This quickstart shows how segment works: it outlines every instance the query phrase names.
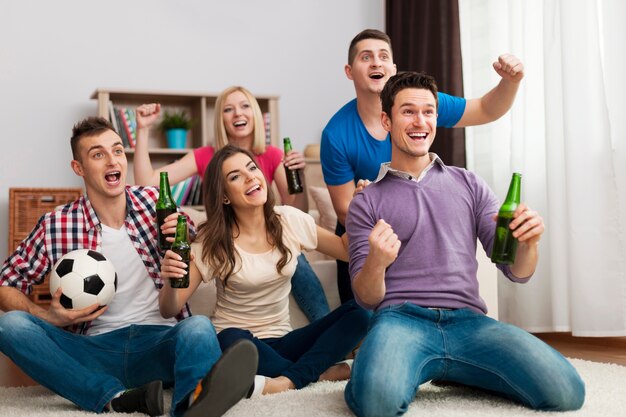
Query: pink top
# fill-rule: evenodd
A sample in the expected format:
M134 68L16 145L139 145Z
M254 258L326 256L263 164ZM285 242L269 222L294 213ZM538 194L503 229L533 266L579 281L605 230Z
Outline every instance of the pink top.
M274 177L274 173L281 164L283 153L281 149L271 145L267 145L264 153L255 156L255 161L265 176L268 186L272 184ZM206 169L215 152L214 146L205 146L194 149L194 154L198 172L198 174L203 178Z

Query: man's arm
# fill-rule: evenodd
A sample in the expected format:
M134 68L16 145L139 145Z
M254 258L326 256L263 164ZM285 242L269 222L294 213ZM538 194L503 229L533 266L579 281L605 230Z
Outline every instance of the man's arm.
M538 261L538 247L539 241L545 229L544 223L542 218L539 214L522 203L519 205L514 214L514 220L510 223L510 227L513 231L513 236L517 238L519 242L515 262L510 268L511 272L518 278L530 277L534 272Z
M32 302L28 297L16 288L7 286L0 287L0 310L7 312L9 311L18 310L27 312L38 317L42 317L45 313L45 309Z
M98 303L79 310L71 310L65 309L60 302L62 291L60 287L53 296L49 309L45 309L38 305L32 302L29 298L16 288L4 286L0 288L0 310L5 311L9 311L18 310L27 312L34 316L42 319L58 327L65 327L84 322L93 321L107 310L107 307L100 308Z
M0 270L0 310L5 311L19 310L24 311L49 322L55 326L63 327L94 319L106 311L106 307L98 310L99 306L97 303L84 309L78 310L67 310L60 304L61 288L54 294L49 308L45 309L32 302L25 294L29 286L40 281L50 270L51 260L46 256L45 231L43 216L28 237L22 241L14 253L5 261Z
M521 81L524 75L524 67L522 62L516 57L510 54L504 54L499 57L497 61L493 63L494 70L502 77L498 85L480 98L467 100L466 107L462 117L454 127L464 127L485 124L496 120L505 114L511 107L515 98Z
M345 225L345 220L351 200L352 200L355 190L355 186L353 181L350 181L344 184L333 186L327 185L333 206L337 215L338 221L343 225Z
M369 252L361 270L356 275L352 282L352 287L357 297L361 302L370 306L376 306L382 301L386 293L385 278L385 274L386 268L394 262L398 254L401 243L391 227L382 219L376 223L368 238L369 246Z

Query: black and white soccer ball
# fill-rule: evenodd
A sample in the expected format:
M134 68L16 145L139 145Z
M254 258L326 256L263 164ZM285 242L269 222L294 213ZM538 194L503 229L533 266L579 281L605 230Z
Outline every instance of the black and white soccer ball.
M113 264L100 253L96 251L85 249L79 249L68 253L59 259L54 266L51 272L49 286L52 296L58 288L62 288L61 303L66 309L81 309L97 303L101 306L106 305L111 302L117 287L117 275Z

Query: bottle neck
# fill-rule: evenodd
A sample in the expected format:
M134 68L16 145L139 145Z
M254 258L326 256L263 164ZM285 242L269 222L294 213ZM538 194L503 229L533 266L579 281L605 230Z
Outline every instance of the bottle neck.
M286 154L292 150L292 148L290 140L284 140L284 153Z
M186 219L184 216L180 216L177 223L176 230L175 239L175 243L186 243L188 240L187 236L188 232L187 224Z
M514 173L511 180L505 201L504 202L501 207L500 212L513 212L517 207L520 203L521 183L521 174Z
M521 175L517 173L514 173L511 180L507 194L506 199L507 202L514 202L518 204L520 203L521 179Z
M171 191L168 177L165 175L161 175L160 180L160 184L158 204L159 206L164 205L168 206L172 204L173 200L171 195Z

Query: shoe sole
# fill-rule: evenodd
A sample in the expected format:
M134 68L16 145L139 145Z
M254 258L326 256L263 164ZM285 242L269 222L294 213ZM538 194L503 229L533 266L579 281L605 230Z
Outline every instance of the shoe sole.
M162 381L158 380L153 382L149 384L146 395L148 408L148 414L152 417L157 416L161 416L164 414L163 393ZM155 405L157 407L152 408L151 405Z
M183 416L186 417L220 417L234 405L246 396L252 386L258 365L258 355L257 350L253 343L247 340L241 340L224 351L220 359L215 364L202 382L202 390L199 397Z

